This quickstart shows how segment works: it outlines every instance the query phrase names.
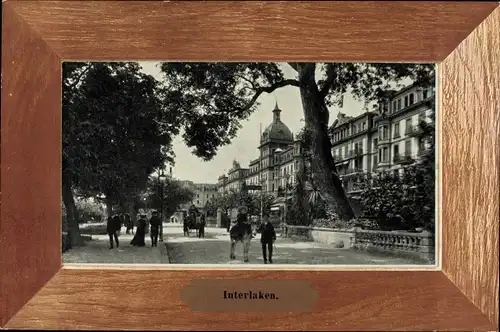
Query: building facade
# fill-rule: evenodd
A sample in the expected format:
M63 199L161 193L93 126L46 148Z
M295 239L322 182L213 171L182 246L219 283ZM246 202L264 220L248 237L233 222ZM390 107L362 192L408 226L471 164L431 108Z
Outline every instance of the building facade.
M344 114L339 113L337 118L330 128L330 134L332 142L332 152L337 170L346 192L352 196L357 193L356 183L360 174L387 170L400 171L406 166L416 162L427 147L424 138L420 136L419 122L424 121L430 122L434 120L429 117L433 111L428 103L435 98L435 91L433 87L423 88L411 85L396 92L385 104L380 107L379 112L367 112L355 117L349 117Z
M179 209L183 211L188 211L189 207L193 205L201 212L204 211L205 204L210 200L216 198L219 194L217 190L218 186L217 184L201 183L194 183L190 181L181 181L182 185L183 185L191 189L195 194L193 199L191 202L184 204Z
M302 162L303 147L300 138L296 138L287 126L281 119L281 110L277 103L273 111L273 120L262 133L260 139L260 143L257 148L259 156L250 162L248 167L243 168L235 159L231 168L227 174L221 175L218 179L218 193L227 193L233 191L239 191L245 186L249 192L265 192L278 196L280 191L289 186L294 184L296 180L294 176L299 169L299 166Z

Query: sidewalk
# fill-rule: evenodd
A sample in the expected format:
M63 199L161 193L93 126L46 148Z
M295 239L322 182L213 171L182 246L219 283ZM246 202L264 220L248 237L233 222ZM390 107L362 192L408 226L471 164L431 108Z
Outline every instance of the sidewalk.
M130 245L133 235L125 234L125 228L122 228L121 235L119 236L120 248L109 249L109 237L106 235L93 235L91 240L85 242L85 246L73 248L62 254L62 258L63 264L153 264L169 264L168 257L164 243L159 242L157 247L152 248L150 238L146 235L146 247L135 247ZM85 234L84 229L81 234Z

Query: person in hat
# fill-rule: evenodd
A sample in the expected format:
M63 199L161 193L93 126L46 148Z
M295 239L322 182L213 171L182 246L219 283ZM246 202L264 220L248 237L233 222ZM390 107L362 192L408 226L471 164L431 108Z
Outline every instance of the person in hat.
M145 231L147 223L147 219L146 215L142 214L139 216L138 225L135 234L130 244L134 246L143 247L145 246Z
M273 244L276 239L276 233L274 227L270 221L268 216L264 214L263 218L262 223L259 230L261 234L261 242L263 259L265 264L267 264L269 258L269 263L273 263L272 257L273 251Z
M162 223L157 211L153 211L152 216L149 222L151 226L150 227L150 234L152 245L152 247L156 247L157 245L159 233L159 229L162 225L161 226Z
M113 239L114 239L117 249L119 246L118 233L120 229L121 224L120 223L119 217L116 215L112 217L110 215L107 220L106 230L109 237L110 246L109 249L113 249L114 247Z

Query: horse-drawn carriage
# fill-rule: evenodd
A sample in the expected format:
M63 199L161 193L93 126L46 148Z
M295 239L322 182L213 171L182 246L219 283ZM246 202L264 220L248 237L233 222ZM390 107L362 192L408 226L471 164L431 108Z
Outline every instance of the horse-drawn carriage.
M196 231L196 236L200 236L201 234L204 238L204 230L206 223L206 221L204 215L198 212L199 211L195 208L191 208L186 217L184 218L183 225L184 236L188 236L189 237L191 229Z

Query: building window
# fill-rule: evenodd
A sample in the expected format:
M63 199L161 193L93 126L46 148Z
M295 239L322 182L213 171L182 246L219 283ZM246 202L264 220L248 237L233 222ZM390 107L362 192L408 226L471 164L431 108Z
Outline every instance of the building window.
M397 101L393 101L392 106L392 112L396 112L397 111L396 106L397 105L396 102Z
M346 145L344 149L345 155L347 158L348 154L348 146Z
M397 108L398 110L402 109L402 104L401 99L398 99L397 102Z
M405 108L409 106L409 100L408 96L405 96L404 99L404 106Z
M356 159L355 158L354 165L355 169L360 169L362 164L362 160Z
M394 138L396 138L400 137L400 134L399 123L395 123L394 126Z
M426 117L425 111L420 113L419 114L418 116L419 124L425 121L425 117Z
M424 89L423 92L423 99L427 99L429 97L428 90L429 89Z
M421 154L425 152L425 141L422 139L420 139L419 142L419 154Z
M377 166L378 162L378 160L377 156L376 154L373 158L373 170L374 172Z
M415 104L414 103L414 95L415 94L411 93L409 95L409 105Z
M405 143L405 155L407 156L411 156L411 140L407 140Z
M393 154L395 159L397 159L399 156L399 145L395 145L393 149Z
M405 134L407 135L411 133L412 129L412 119L410 118L408 119L406 119L406 132Z
M375 150L377 148L378 144L378 139L376 138L374 138L373 143Z

